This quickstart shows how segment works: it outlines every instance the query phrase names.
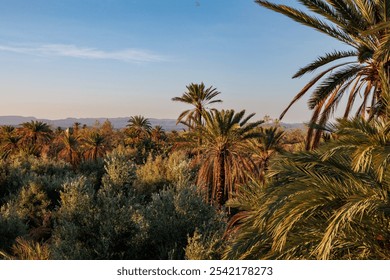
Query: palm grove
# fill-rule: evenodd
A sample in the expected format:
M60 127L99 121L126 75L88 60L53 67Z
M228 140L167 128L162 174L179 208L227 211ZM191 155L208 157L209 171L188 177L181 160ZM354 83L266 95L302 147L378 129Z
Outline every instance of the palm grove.
M32 121L16 127L2 126L0 133L0 146L2 159L0 163L0 257L7 259L387 259L390 255L389 215L390 211L389 193L390 93L389 84L390 0L350 1L311 0L299 2L304 10L260 0L256 0L259 5L280 13L346 44L349 48L324 54L299 70L293 77L299 77L318 70L311 81L296 95L281 116L303 95L311 94L308 105L312 112L305 139L296 131L283 131L277 122L272 123L267 119L256 121L253 114L231 110L217 110L213 106L221 103L219 90L201 84L189 84L182 96L174 97L173 101L187 104L188 108L177 119L188 128L182 132L166 132L160 127L152 127L144 116L131 116L126 129L116 130L108 122L87 128L76 122L72 128L54 130L45 123ZM342 99L346 100L343 118L334 121L333 114Z

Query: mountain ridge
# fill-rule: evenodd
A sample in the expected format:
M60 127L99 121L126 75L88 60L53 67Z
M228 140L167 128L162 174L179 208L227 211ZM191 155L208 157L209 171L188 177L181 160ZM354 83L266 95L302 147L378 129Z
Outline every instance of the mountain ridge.
M12 115L7 116L0 116L0 125L5 125L18 126L25 122L36 121L41 121L49 124L54 127L58 127L65 128L72 127L76 121L82 125L92 126L97 123L103 124L106 120L110 121L114 128L119 129L126 127L130 118L131 117L119 117L109 118L105 117L89 118L75 118L71 117L60 119L54 119L38 118L31 116L26 117L22 116ZM185 128L185 126L181 124L176 125L176 120L172 119L164 119L148 118L152 126L152 127L158 125L162 126L164 130L170 131L175 130L181 130Z
M14 115L10 115L6 116L0 116L0 125L5 125L18 126L25 122L36 121L40 121L48 123L54 127L58 127L65 128L72 127L76 121L82 125L92 126L96 124L96 122L103 124L106 120L110 121L114 128L119 129L126 127L130 118L131 117L120 117L106 118L102 117L94 118L75 118L71 117L60 119L53 119L38 118L31 116L27 117ZM168 119L164 118L160 119L154 118L148 118L152 126L160 125L163 129L167 131L171 131L175 130L177 131L184 130L186 127L182 124L176 125L176 119ZM302 123L281 123L281 126L287 129L302 129L306 126Z

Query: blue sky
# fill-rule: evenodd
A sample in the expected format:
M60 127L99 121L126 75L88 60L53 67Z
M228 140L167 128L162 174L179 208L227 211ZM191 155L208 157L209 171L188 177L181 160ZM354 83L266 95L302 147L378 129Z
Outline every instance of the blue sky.
M139 114L152 118L176 118L187 106L172 102L170 98L182 95L187 84L204 82L208 86L213 86L223 93L219 96L225 102L217 108L241 110L246 109L248 113L255 112L258 119L268 114L275 119L310 77L294 80L290 78L298 69L313 60L319 55L341 47L338 43L282 16L259 6L251 0L124 0L0 0L0 94L2 98L0 105L0 115L19 115L55 119L67 117L125 117ZM311 114L306 108L306 100L302 100L286 114L284 121L291 122L307 121ZM273 1L291 5L294 1Z

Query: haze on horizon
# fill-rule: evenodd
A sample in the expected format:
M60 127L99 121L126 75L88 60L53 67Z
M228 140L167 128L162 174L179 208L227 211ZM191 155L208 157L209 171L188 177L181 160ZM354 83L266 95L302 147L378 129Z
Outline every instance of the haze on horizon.
M176 0L161 1L155 0L83 0L52 1L48 0L0 0L0 92L2 99L0 106L0 115L17 115L51 119L91 117L124 117L138 114L151 118L164 118L175 119L187 106L170 101L172 97L181 96L187 84L204 82L208 86L213 86L223 93L219 96L224 102L216 107L254 112L258 118L268 115L276 119L292 98L309 79L292 80L291 76L301 67L316 58L318 54L329 52L338 47L337 43L282 16L260 7L251 0L216 0L212 1ZM311 118L304 99L292 107L283 120L285 122L302 122ZM292 1L277 1L290 4Z

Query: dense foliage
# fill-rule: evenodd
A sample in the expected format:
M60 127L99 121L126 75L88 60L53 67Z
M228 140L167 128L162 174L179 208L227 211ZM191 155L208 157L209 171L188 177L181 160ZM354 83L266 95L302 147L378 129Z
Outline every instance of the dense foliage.
M316 150L304 150L303 130L283 130L278 121L271 122L269 118L250 122L254 114L245 115L245 111L217 110L205 106L221 102L213 98L220 94L214 87L205 88L204 84L191 84L183 96L172 99L195 107L182 113L177 120L188 126L184 132L166 132L160 127L152 128L148 119L141 116L132 116L126 129L114 129L109 122L89 127L76 123L70 128L53 130L47 123L32 121L16 127L2 125L0 132L0 258L7 259L311 259L390 259L390 168L390 76L385 67L375 68L380 84L380 110L366 118L361 116L339 119L334 124L324 123L317 127ZM264 5L280 9L266 1L257 1Z
M239 190L240 183L246 182L250 176L238 164L247 162L250 167L246 171L258 176L260 167L254 166L259 160L250 145L263 148L261 137L265 138L270 128L260 128L261 121L249 123L254 114L245 116L244 111L236 113L232 110L214 111L203 114L204 125L194 121L199 127L188 132L166 132L160 127L151 128L148 119L141 116L132 117L126 129L116 130L108 122L89 127L76 123L71 128L53 130L48 124L34 121L17 127L2 126L0 136L0 150L2 157L0 161L0 250L2 258L9 259L209 259L221 259L225 246L224 236L231 211L225 208L225 201ZM225 183L217 185L224 191L224 200L216 200L216 177L204 175L213 171L212 150L224 143L219 153L226 157ZM17 140L12 147L8 144L10 138ZM290 142L286 139L278 138L281 144Z
M390 142L388 121L370 121L357 119L349 121L341 120L336 124L334 133L338 139L327 143L312 152L303 151L276 157L268 184L254 183L229 203L233 207L238 207L241 211L232 221L230 228L232 235L229 246L225 253L226 258L255 259L259 258L280 259L388 259L390 255L389 232L390 221L389 178L388 158L390 153L388 146Z

